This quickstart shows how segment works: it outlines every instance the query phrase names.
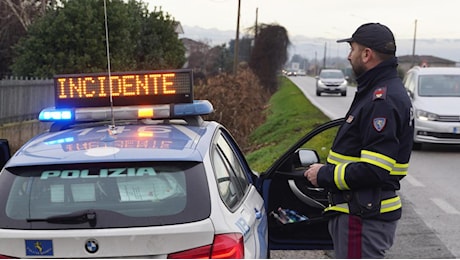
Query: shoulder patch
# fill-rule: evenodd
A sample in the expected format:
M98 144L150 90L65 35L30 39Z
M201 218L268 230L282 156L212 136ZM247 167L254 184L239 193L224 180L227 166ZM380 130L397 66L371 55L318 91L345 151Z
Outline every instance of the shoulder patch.
M385 127L387 122L387 119L383 117L377 117L379 118L374 118L372 123L374 128L377 132L381 132Z
M372 100L382 99L382 100L386 99L387 88L386 86L384 87L380 87L375 90L373 94L373 98Z

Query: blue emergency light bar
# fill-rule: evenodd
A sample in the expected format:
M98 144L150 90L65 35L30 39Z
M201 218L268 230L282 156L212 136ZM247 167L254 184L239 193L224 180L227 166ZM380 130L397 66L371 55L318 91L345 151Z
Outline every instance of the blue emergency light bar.
M194 100L193 103L173 104L151 105L128 106L114 107L102 107L58 108L52 107L43 109L39 115L39 120L43 122L66 122L70 123L79 122L84 122L107 121L111 120L113 115L113 119L118 120L154 119L168 119L181 118L189 116L199 116L209 114L213 112L213 106L208 100Z

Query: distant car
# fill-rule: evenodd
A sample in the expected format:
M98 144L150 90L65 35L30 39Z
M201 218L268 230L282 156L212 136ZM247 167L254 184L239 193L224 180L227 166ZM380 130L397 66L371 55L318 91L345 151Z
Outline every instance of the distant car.
M297 76L297 70L296 70L288 69L290 70L286 70L286 76Z
M423 143L454 144L460 144L460 68L452 67L419 67L417 66L409 70L406 74L404 80L404 84L411 98L414 109L414 119L415 123L414 134L414 149L421 149Z
M305 70L298 70L297 73L298 76L306 76L307 74Z
M0 258L181 258L269 258L269 250L306 249L332 249L332 243L327 229L328 221L321 213L328 203L326 190L312 187L303 175L308 166L321 160L315 150L303 148L314 146L310 140L322 133L334 133L344 120L335 120L313 129L274 162L272 166L261 174L252 171L238 145L226 128L217 122L204 120L201 116L213 112L212 104L204 100L193 100L190 71L168 71L114 74L109 78L117 92L113 102L124 106L108 106L106 94L110 85L105 74L66 75L55 77L56 91L56 107L43 109L39 117L40 121L53 122L48 131L32 138L11 157L4 141L0 143L0 158L6 158L8 162L0 164ZM82 90L88 95L74 95ZM76 89L77 83L86 87ZM324 149L318 147L319 154Z
M348 84L347 79L342 71L338 69L323 69L317 77L316 75L316 95L320 97L322 93L341 94L341 96L347 96L347 88Z

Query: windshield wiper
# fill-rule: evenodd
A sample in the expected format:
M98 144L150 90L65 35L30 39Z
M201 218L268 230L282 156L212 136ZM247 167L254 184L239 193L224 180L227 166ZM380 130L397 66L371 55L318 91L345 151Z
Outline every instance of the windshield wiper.
M45 222L57 224L79 224L87 222L89 223L91 227L95 226L96 224L96 212L93 210L81 210L83 211L78 211L68 214L58 215L52 216L45 218L30 218L25 220L28 222Z

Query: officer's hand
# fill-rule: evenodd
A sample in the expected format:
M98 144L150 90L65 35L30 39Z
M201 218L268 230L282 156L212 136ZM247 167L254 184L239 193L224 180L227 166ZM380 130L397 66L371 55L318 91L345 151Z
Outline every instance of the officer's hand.
M324 164L313 164L305 171L304 175L310 183L311 183L316 187L318 187L317 179L317 175L319 170L323 165Z

